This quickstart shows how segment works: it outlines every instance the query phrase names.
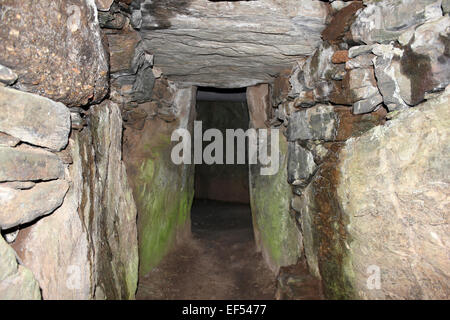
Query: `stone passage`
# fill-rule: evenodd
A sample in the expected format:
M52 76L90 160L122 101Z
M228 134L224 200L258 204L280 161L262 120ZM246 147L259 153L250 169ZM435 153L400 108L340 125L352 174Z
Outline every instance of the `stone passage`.
M250 209L248 205L207 200L197 200L193 205L191 213L193 238L180 246L163 259L161 264L143 277L140 282L136 299L265 299L275 299L275 276L265 264L260 254L256 252L254 243Z
M273 299L450 299L450 267L449 208L450 191L450 27L450 0L362 0L346 1L292 0L222 1L192 0L52 0L30 1L0 0L0 267L0 299L136 299L165 299L180 298ZM211 165L175 164L171 158L174 130L182 129L193 134L195 120L205 120L205 128L267 130L267 138L257 142L257 147L278 143L280 148L271 158L278 160L279 170L270 175L261 175L271 164Z

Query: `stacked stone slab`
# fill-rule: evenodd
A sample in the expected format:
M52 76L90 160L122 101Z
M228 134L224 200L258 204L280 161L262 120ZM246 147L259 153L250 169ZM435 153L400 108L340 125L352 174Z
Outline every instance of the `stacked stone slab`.
M12 143L0 143L0 228L4 234L14 233L17 237L17 230L27 224L35 222L38 218L53 213L63 202L69 187L65 174L63 161L53 151L59 151L67 145L69 139L70 125L70 112L64 105L36 95L22 92L12 89L0 87L0 131L6 141L16 141ZM1 245L4 249L5 260L2 253L1 269L8 265L14 269L5 270L5 276L0 283L0 297L11 298L40 298L39 286L31 272L21 264L17 265L15 253L9 258L14 251L1 239ZM11 291L10 280L18 287ZM21 294L20 287L24 289Z

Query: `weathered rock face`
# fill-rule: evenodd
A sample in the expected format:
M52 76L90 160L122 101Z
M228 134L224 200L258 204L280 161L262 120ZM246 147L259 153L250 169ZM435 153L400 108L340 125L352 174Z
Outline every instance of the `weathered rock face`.
M343 217L346 222L349 268L345 273L350 277L356 294L365 298L373 298L448 299L450 295L448 284L450 278L448 213L449 179L450 164L448 160L450 125L450 87L444 94L415 108L401 113L384 127L377 127L359 138L349 140L342 151L339 169L340 178L337 187L338 200L341 205ZM381 287L377 290L371 290L367 286L367 268L372 265L379 266L381 273ZM409 135L408 144L404 140L404 135Z
M28 190L18 190L14 188L0 186L0 205L1 209L0 222L1 229L9 229L27 223L34 221L38 217L51 213L62 204L65 195L69 187L67 182L63 180L57 180L44 183L37 184Z
M352 36L354 41L370 44L377 42L380 43L385 43L399 38L401 34L412 29L417 26L427 21L442 17L441 0L414 0L410 1L394 0L383 0L381 1L367 1L367 5L358 15L355 22L351 27Z
M41 95L70 106L84 105L90 102L100 101L108 91L108 62L101 40L95 4L93 0L78 0L69 2L61 0L55 1L37 1L22 3L12 0L3 0L1 4L0 13L2 17L2 27L0 31L0 64L9 68L17 74L18 78L14 85L18 89Z
M61 152L55 153L48 150L60 150L67 145L70 128L70 113L64 105L43 97L6 88L0 87L0 223L0 230L2 234L0 238L0 266L1 270L0 283L0 299L41 299L40 285L36 280L35 275L17 258L13 248L4 242L3 237L10 243L15 241L19 233L37 221L52 213L62 205L70 184L66 180L64 161L58 156Z
M160 1L135 1L132 22L135 28L140 29L144 42L145 48L155 54L155 64L170 80L205 86L226 87L244 87L263 82L270 82L272 77L284 69L291 66L297 57L311 54L320 42L320 34L325 25L327 11L324 2L310 0L304 1L289 0L285 1L264 0L254 1L218 2L198 0L180 1L167 0Z
M195 103L196 91L194 87L182 88L171 86L158 85L158 89L155 95L161 97L140 107L146 111L147 120L140 126L136 126L136 122L127 123L124 138L125 161L138 212L139 255L140 259L139 274L144 275L157 265L177 241L182 241L190 232L190 210L194 194L194 166L188 164L176 165L172 162L171 155L172 149L176 142L171 142L171 134L178 128L182 128L192 131L195 117ZM151 107L157 104L166 106L157 110ZM168 101L172 101L170 105L165 105Z
M72 161L66 173L71 185L63 204L52 215L21 231L13 245L24 263L33 273L39 282L44 299L126 299L133 298L136 289L138 260L137 249L136 211L131 190L128 186L125 168L121 160L121 145L122 123L118 106L107 101L93 108L90 115L90 126L79 132L74 132L69 145Z
M349 58L357 58L373 53L376 57L373 61L377 84L384 103L390 111L402 109L416 105L424 100L425 93L441 90L450 83L449 73L450 59L447 51L449 39L450 25L450 17L442 15L441 1L416 0L412 1L385 0L368 3L364 9L358 12L356 20L351 27L353 40L360 43L370 44L349 48ZM354 112L370 110L371 106L375 106L381 102L380 94L375 94L354 105Z
M338 117L332 105L318 105L312 108L301 110L292 114L290 118L288 128L286 133L288 141L303 140L315 140L332 141L336 137L338 124Z
M0 236L0 298L3 300L39 300L41 297L39 286L31 271L21 265L18 264L15 252Z
M272 109L270 103L270 88L268 84L261 84L254 86L248 87L246 93L248 108L248 112L250 116L250 122L249 126L252 128L256 128L260 129L268 127L266 122L271 118L271 113Z
M302 193L294 199L293 208L300 213L299 217L304 237L305 252L311 272L322 279L326 296L330 298L399 299L449 299L448 280L448 236L446 199L449 195L447 173L450 169L448 161L449 95L448 89L440 98L426 102L413 109L402 112L384 126L375 127L358 137L350 139L345 143L335 143L329 147L330 152L324 161L314 179ZM410 139L408 143L403 140L406 134Z

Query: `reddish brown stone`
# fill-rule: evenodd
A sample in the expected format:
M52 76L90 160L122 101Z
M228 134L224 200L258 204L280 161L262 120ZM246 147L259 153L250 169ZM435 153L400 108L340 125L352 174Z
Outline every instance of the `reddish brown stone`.
M358 115L353 115L351 107L336 107L335 110L339 116L339 126L337 134L336 141L344 141L350 138L359 136L365 132L378 125L384 124L386 116L386 111L384 108L380 108L376 111L371 113Z
M347 73L344 77L344 79L340 81L334 81L334 87L335 87L332 93L330 94L329 99L332 103L340 105L351 105L353 104L353 100L352 100L349 88L349 74Z
M348 50L339 50L334 53L332 57L332 63L337 64L339 64L347 62L349 59L348 54Z
M107 36L109 45L110 57L110 72L113 73L120 71L127 71L131 70L132 66L132 61L137 43L140 41L140 37L138 33L133 31L126 30L122 32L115 34L108 34Z
M287 69L282 72L281 72L279 76L275 78L273 86L273 100L275 105L286 99L289 93L291 86L289 80L292 69Z
M336 42L343 38L349 27L354 20L356 12L363 7L363 3L359 1L355 1L350 4L336 13L329 24L322 33L323 40L331 42L331 43Z
M266 121L272 117L270 113L272 109L270 101L269 88L268 84L261 84L254 86L247 88L247 99L251 125L252 128L266 128Z

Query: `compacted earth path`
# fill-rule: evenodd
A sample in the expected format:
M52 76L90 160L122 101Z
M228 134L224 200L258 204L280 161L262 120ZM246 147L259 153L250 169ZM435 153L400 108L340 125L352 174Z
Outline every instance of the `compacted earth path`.
M248 205L210 201L199 200L194 203L192 210L192 238L179 246L166 256L162 263L141 279L138 287L137 299L221 299L229 300L246 299L250 300L275 299L276 283L276 277L266 266L260 253L256 252L253 235L251 213Z

